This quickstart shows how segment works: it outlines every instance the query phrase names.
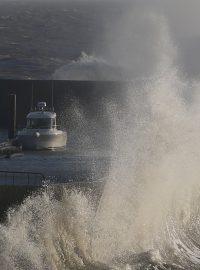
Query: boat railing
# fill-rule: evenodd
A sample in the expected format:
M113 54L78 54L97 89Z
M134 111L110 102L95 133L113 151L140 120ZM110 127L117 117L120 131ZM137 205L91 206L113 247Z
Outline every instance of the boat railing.
M34 172L15 171L11 171L1 170L0 173L0 186L4 185L5 186L19 186L40 187L45 185L45 177L42 173Z
M30 111L32 112L45 111L54 112L54 108L50 107L44 107L43 110L39 110L39 108L37 107L32 108Z

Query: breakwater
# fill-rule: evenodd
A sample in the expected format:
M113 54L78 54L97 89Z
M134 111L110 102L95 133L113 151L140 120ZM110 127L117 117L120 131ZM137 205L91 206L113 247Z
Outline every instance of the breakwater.
M71 107L71 103L77 100L85 109L89 113L87 114L95 116L99 115L99 108L103 99L113 99L119 102L122 96L122 85L126 84L121 82L75 81L64 81L59 80L53 81L54 95L54 103L55 111L57 111L59 117L61 112L64 108L63 107L67 108ZM8 117L8 95L12 93L17 95L17 124L21 125L25 124L25 119L26 115L30 109L31 105L31 99L32 87L34 92L34 104L36 107L37 101L44 100L51 106L51 98L52 80L0 80L0 114L4 116L0 118L0 127L7 127ZM68 122L70 122L72 115L68 115Z
M125 88L125 83L121 82L83 81L64 81L59 80L53 81L54 97L54 107L57 114L58 124L63 128L68 130L68 140L71 145L75 140L79 144L88 144L88 140L95 148L109 145L110 129L110 119L108 119L106 109L106 104L109 103L117 104L117 106L122 106ZM16 119L17 129L20 129L25 126L26 120L26 116L30 109L31 105L32 88L33 90L33 106L36 106L38 101L46 101L48 105L51 105L51 98L52 80L0 80L0 128L7 128L8 124L8 94L16 94L17 98L17 115Z

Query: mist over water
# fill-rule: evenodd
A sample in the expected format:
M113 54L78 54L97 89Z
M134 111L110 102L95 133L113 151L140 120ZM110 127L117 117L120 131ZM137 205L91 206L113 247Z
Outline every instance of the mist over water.
M162 17L157 17L158 28L157 32L156 62L152 64L152 73L148 78L143 79L139 88L132 82L128 83L128 90L126 94L126 103L121 111L116 110L115 104L110 102L107 104L107 113L111 120L112 126L112 138L113 160L106 181L102 196L97 207L91 191L89 194L76 190L70 192L63 190L63 195L61 201L56 199L52 190L27 198L19 208L8 212L8 221L1 225L0 234L1 249L0 260L3 269L175 269L199 269L200 218L200 186L199 182L200 168L199 164L200 154L199 140L200 136L200 109L199 83L186 80L179 70L176 60L177 51L171 40L169 31L166 23ZM180 267L174 265L170 267L174 262Z

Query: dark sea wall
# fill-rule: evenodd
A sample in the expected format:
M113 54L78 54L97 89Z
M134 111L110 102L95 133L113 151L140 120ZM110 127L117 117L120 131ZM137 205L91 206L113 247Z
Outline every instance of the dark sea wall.
M66 128L69 132L73 130L73 133L85 138L88 137L98 141L104 140L105 135L109 133L110 122L106 114L106 105L111 102L121 106L126 86L124 82L82 81L64 81L59 80L53 81L54 97L54 107L58 117L58 124L60 124L62 128ZM0 80L0 128L7 128L8 122L8 94L16 94L17 98L17 129L24 127L26 120L26 116L30 109L31 103L32 88L33 86L34 105L35 107L38 101L46 101L49 106L51 105L51 97L52 81L44 80L45 81L39 80ZM96 138L94 138L102 132L105 131L103 135Z
M93 115L99 114L98 108L96 106L97 104L101 105L102 99L114 99L119 101L121 96L123 95L123 89L125 84L120 82L102 82L80 81L63 81L59 80L57 81L53 81L54 95L54 104L55 110L59 115L60 110L64 107L70 106L70 101L76 99L83 105L83 107ZM7 127L8 117L8 95L12 93L17 95L17 124L20 125L25 124L25 115L29 112L31 104L31 99L32 85L34 90L34 103L36 107L37 101L47 101L48 104L51 105L51 97L52 81L44 80L45 81L37 80L39 81L25 80L0 80L0 128Z
M1 185L0 188L0 221L1 221L5 218L6 212L9 207L16 207L21 204L23 200L34 192L39 191L37 187L19 186L13 186Z

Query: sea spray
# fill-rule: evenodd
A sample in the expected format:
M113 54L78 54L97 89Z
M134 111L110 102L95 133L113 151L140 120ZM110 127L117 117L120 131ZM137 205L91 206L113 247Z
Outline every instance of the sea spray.
M176 236L185 234L196 219L192 208L198 202L198 195L200 190L199 179L200 172L198 164L200 155L199 141L200 131L198 125L194 126L199 120L199 113L197 109L195 114L190 112L183 94L185 90L194 91L191 84L184 80L174 64L174 51L166 28L164 26L161 33L162 43L157 71L154 77L147 79L144 85L142 99L137 99L137 90L131 85L127 98L127 108L120 114L116 112L111 113L113 118L115 145L113 146L115 158L100 204L96 218L96 228L97 242L95 238L93 244L98 254L107 262L112 256L117 256L125 250L133 252L143 252L147 250L158 248L161 252L162 258L171 261L176 257L177 261L188 267L188 262L191 268L198 259L199 249L194 243L185 249L180 243L175 247L169 230L171 220L173 220L173 228L176 232ZM190 103L189 107L193 107L192 112L194 112L194 104ZM186 226L181 226L184 220ZM137 106L138 112L134 113ZM195 216L199 214L197 209ZM199 237L198 232L195 237ZM98 253L100 249L103 253Z
M0 239L1 243L1 264L5 267L1 269L78 269L84 266L84 259L89 262L91 225L95 212L91 203L89 203L89 198L84 195L80 192L71 190L70 192L66 190L63 191L63 199L59 201L55 199L54 193L50 190L45 192L41 195L37 195L27 198L19 208L8 212L8 220L5 224L1 225Z

